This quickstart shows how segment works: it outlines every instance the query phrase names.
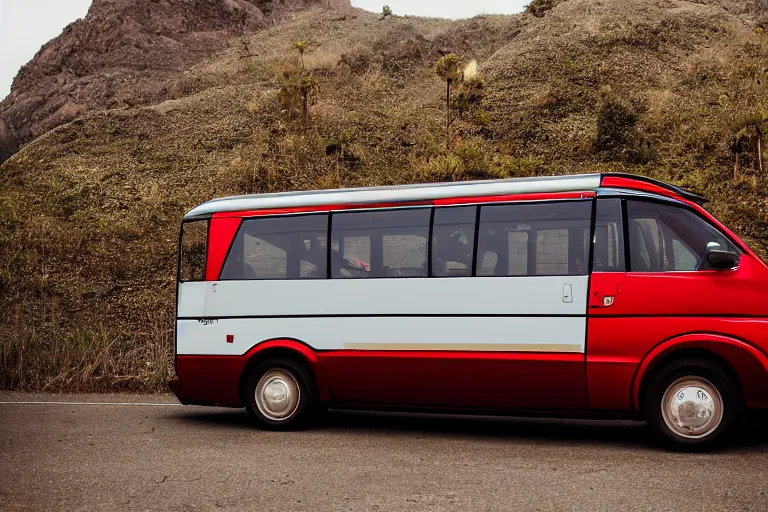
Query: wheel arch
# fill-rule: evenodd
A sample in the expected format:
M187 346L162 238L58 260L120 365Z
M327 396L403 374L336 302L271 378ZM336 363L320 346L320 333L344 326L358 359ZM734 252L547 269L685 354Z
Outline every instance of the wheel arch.
M632 405L635 412L643 412L646 390L654 372L670 361L681 358L703 358L719 365L731 378L737 387L746 406L755 406L768 405L768 357L759 349L744 340L717 333L690 333L663 341L654 347L644 356L635 373L632 386Z
M241 403L243 403L243 392L248 375L255 366L268 359L277 358L289 359L305 366L311 373L316 383L320 401L327 401L331 399L330 390L322 364L315 350L305 343L299 340L290 338L277 338L263 341L250 349L245 356L246 362L239 377L238 390Z

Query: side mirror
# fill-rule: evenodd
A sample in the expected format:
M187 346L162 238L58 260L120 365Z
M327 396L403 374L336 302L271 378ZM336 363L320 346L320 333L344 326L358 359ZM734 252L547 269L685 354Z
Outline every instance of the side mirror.
M714 243L710 243L707 247L700 266L700 270L729 270L738 267L740 260L740 255L733 252L727 251L722 249L719 244Z

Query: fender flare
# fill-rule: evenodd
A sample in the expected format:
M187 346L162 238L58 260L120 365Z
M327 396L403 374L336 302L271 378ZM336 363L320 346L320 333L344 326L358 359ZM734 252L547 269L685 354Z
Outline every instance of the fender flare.
M245 378L247 371L265 352L274 350L289 351L307 363L315 378L320 401L331 401L331 395L327 377L317 352L311 347L300 340L291 338L273 338L258 343L251 347L243 356L245 362L240 378L241 382Z
M736 370L737 376L743 382L743 377L738 370L739 365L735 364L724 352L733 352L734 349L742 352L757 361L765 373L764 378L768 378L768 357L763 351L746 341L723 334L706 332L699 333L688 333L665 340L655 346L643 357L634 374L632 384L632 394L631 398L633 410L641 411L640 395L643 382L652 368L663 358L675 351L685 349L698 349L710 352L725 360ZM749 391L744 389L745 394Z

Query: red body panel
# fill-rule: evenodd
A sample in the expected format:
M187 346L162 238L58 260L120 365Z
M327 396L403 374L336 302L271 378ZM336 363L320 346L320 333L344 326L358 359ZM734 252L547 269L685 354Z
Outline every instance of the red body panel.
M241 218L215 218L211 220L209 237L208 252L206 263L206 281L212 281L218 280L220 274L231 245L241 223Z
M613 316L640 315L648 317L669 315L690 316L700 315L717 316L768 316L768 270L762 263L747 255L743 255L739 269L732 271L713 271L645 273L594 273L591 278L590 291L590 316ZM611 307L602 307L605 296L615 297Z
M478 204L496 202L527 201L559 200L568 199L584 199L596 197L595 191L584 191L582 192L541 193L539 194L523 194L500 196L479 197L459 198L439 199L434 201L435 206L455 206L465 204Z
M768 359L759 346L768 347L768 319L697 317L667 317L661 318L631 317L615 317L611 318L590 318L587 351L587 376L590 407L599 410L638 410L640 386L647 370L653 367L653 363L673 350L685 348L698 348L714 353L730 363L741 380L748 408L768 408Z
M621 410L638 407L639 388L645 372L656 358L680 348L700 348L718 355L729 362L741 379L748 406L758 408L768 407L768 360L766 356L768 349L768 270L761 262L747 254L742 257L740 269L731 271L668 272L664 273L593 273L591 281L589 332L587 347L587 370L590 407L597 409ZM602 306L607 295L614 298L611 307Z
M309 366L315 376L320 400L327 401L331 399L327 380L317 353L302 343L292 340L271 340L260 343L245 354L240 356L184 355L177 356L176 365L176 372L181 383L175 383L172 390L183 403L216 404L234 407L242 406L240 395L241 376L249 363L256 360L268 351L280 350L282 354L289 352L295 357L302 358Z
M427 405L436 407L526 409L546 408L579 410L586 408L584 362L584 354L479 352L383 351L331 351L318 354L330 383L333 400L341 402L416 405Z
M614 188L624 188L633 190L637 190L668 197L691 204L693 204L680 195L668 189L656 184L634 179L630 177L620 176L609 176L602 177L601 183L601 187Z

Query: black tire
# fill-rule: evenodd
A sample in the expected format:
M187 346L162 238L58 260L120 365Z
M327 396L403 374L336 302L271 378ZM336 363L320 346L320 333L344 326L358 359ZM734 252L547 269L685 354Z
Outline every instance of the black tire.
M256 365L250 372L245 383L243 397L244 403L247 411L255 425L263 429L272 430L296 430L307 427L315 415L318 408L318 395L315 382L311 372L306 366L291 359L276 358L264 361ZM263 377L269 374L275 375L275 372L292 377L298 389L298 403L289 415L284 418L278 419L261 410L256 400L256 390Z
M645 412L649 426L654 436L664 447L676 451L700 452L714 449L720 446L726 441L741 413L742 401L738 387L733 380L718 364L706 359L689 358L674 360L666 363L652 374L646 393ZM696 379L715 388L722 405L722 416L718 424L709 433L697 434L702 437L681 435L668 425L664 417L663 408L664 395L671 386L681 383L684 378Z

